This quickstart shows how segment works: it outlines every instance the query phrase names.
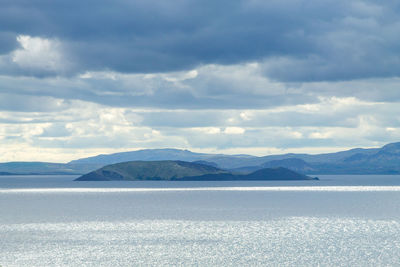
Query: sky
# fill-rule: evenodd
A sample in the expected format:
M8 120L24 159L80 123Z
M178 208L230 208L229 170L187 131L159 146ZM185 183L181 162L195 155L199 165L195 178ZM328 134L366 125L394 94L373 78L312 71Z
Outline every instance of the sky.
M62 162L93 155L149 148L178 148L201 152L262 155L286 153L318 153L338 151L355 147L377 147L400 139L400 2L392 0L381 1L331 0L172 0L168 1L150 0L39 0L0 0L0 161L39 161Z

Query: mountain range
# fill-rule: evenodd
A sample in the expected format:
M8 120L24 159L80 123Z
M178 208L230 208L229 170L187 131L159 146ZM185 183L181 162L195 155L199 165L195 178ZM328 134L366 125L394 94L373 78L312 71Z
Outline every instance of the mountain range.
M174 149L149 149L102 155L74 160L68 163L24 162L16 162L0 163L0 175L5 173L20 174L84 174L93 171L110 164L132 161L151 161L174 160L199 163L241 174L247 174L261 169L283 167L305 174L400 174L400 142L388 144L380 148L373 148L367 149L359 148L333 153L318 154L314 155L308 154L289 154L262 156L213 154L197 153L186 150Z

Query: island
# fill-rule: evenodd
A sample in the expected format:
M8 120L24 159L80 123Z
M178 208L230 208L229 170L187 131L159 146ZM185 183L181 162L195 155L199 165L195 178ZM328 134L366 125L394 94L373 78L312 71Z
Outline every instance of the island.
M313 178L303 174L298 173L283 167L273 168L266 168L258 170L248 174L243 174L235 173L212 166L196 162L188 162L176 160L165 160L161 161L132 161L108 165L97 170L93 171L78 178L74 181L103 181L124 180L128 181L149 180L187 181L223 181L246 180L318 180L318 178Z

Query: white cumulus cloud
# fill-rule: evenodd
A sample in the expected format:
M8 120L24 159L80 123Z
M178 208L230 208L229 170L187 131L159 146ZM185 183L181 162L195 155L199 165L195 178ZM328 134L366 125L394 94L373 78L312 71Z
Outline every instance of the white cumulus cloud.
M224 131L225 134L243 134L245 133L245 129L240 127L226 127Z
M43 75L48 74L61 74L66 73L71 66L71 64L65 55L63 49L62 44L59 40L39 37L35 37L27 35L18 35L16 39L20 47L10 53L2 58L3 64L6 61L15 66L8 66L14 71L25 74Z

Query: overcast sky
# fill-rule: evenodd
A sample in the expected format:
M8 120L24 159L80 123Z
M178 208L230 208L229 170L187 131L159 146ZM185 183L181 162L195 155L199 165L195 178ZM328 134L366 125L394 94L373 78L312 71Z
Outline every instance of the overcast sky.
M316 153L337 151L354 147L375 147L400 140L400 2L395 0L377 1L325 0L219 0L85 0L56 1L52 0L0 0L0 161L41 161L64 162L84 156L146 148L182 148L200 152L239 153L262 155L292 152Z

